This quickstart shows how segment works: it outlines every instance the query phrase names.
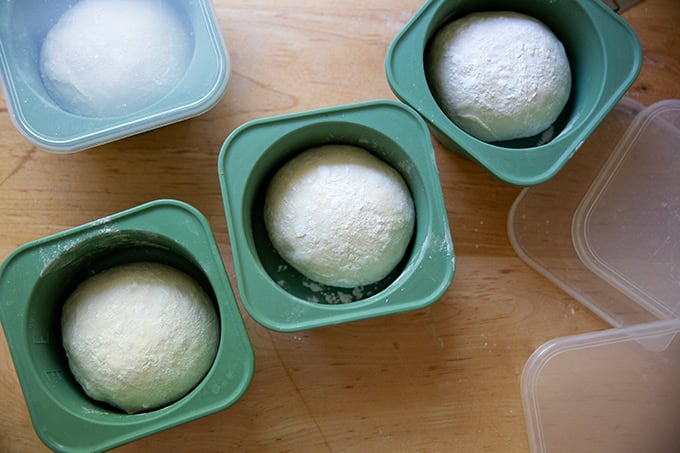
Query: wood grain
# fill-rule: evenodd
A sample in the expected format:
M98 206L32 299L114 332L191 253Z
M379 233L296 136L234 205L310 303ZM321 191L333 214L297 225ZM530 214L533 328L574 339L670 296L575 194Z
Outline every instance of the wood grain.
M522 369L529 355L544 342L555 337L604 329L607 325L521 261L510 246L506 231L507 214L520 189L502 184L473 163L450 153L434 142L458 262L454 282L442 299L426 310L294 334L280 334L266 330L243 313L256 355L255 377L245 396L229 409L124 446L119 451L336 451L419 451L522 452L528 449L519 385ZM222 142L238 125L255 118L379 98L394 99L384 76L384 58L388 45L422 3L414 0L342 1L213 1L232 60L233 73L226 95L215 108L200 117L74 155L55 155L34 148L14 129L2 99L0 102L0 260L24 243L157 198L177 198L191 203L205 214L215 232L230 277L235 287L234 271L217 175L217 158ZM667 98L680 98L680 4L675 0L645 0L622 14L640 36L644 57L642 72L627 95L646 105ZM43 451L44 447L33 430L4 337L0 338L0 452Z

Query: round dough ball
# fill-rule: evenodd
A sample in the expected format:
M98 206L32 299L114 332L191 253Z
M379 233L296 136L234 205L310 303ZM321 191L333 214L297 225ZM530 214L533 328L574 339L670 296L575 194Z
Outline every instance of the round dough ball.
M91 398L108 403L129 413L159 408L175 401L190 391L205 375L214 361L219 340L219 322L211 300L199 285L187 275L171 267L155 263L132 263L105 270L84 281L67 299L62 311L62 338L70 369L76 379Z
M344 145L326 145L307 150L284 165L273 178L266 193L264 216L265 224L274 247L286 261L306 277L320 283L340 287L351 288L376 282L387 276L397 265L404 255L413 232L415 219L414 205L407 185L397 171L362 148Z
M571 73L568 59L562 43L544 24L532 17L512 12L481 12L471 14L450 23L437 32L431 43L426 59L426 68L432 90L442 109L451 120L468 133L484 141L501 141L533 136L546 130L557 118L567 103L571 88Z
M84 116L110 116L127 114L151 105L169 92L177 84L184 74L191 58L190 37L174 12L166 3L153 0L81 0L64 13L48 33L42 46L40 57L40 67L44 84L51 97L65 110Z

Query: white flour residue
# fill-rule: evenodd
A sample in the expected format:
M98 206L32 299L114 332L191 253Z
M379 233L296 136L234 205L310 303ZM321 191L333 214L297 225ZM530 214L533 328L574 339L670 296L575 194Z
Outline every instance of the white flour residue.
M307 279L303 279L302 283L303 285L304 286L308 288L312 291L316 293L321 292L324 290L323 286L318 283L315 282Z

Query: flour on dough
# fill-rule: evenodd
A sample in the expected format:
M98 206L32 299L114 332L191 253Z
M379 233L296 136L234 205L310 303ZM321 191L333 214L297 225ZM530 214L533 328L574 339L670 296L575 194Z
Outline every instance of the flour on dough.
M42 79L49 94L61 108L78 115L105 117L128 114L144 108L161 99L177 85L188 67L192 55L191 38L169 3L155 0L81 0L68 9L47 33L40 52L40 66Z
M351 288L376 282L387 276L397 265L404 255L414 230L415 212L410 192L404 180L396 170L364 149L346 145L326 145L307 150L290 161L279 170L268 187L265 204L265 223L271 240L275 248L285 260L305 276L317 282L334 286Z
M470 134L484 141L508 140L536 135L548 128L557 118L567 103L571 88L571 74L568 58L562 44L549 28L535 18L512 12L481 12L473 13L451 22L438 31L430 45L426 60L426 69L431 88L442 109L453 122Z
M134 263L116 267L100 272L82 283L67 299L62 312L62 339L71 371L90 398L105 402L131 413L155 409L176 401L193 388L205 375L214 361L219 339L219 322L211 300L199 285L187 275L171 267L155 263Z

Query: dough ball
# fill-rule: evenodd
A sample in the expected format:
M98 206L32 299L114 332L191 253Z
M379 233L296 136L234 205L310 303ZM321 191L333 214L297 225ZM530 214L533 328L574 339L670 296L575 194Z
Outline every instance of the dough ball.
M264 216L266 227L274 247L287 262L305 276L317 282L333 286L351 288L376 282L387 276L402 259L412 236L415 219L414 205L407 185L397 171L362 148L343 145L326 145L306 150L284 165L273 178L266 193Z
M70 369L76 379L91 398L108 403L130 413L150 410L164 406L177 400L192 389L205 375L214 361L219 340L219 322L211 300L199 285L187 275L171 267L155 263L134 263L116 267L100 272L82 283L67 299L62 311L62 338Z
M150 105L166 95L179 81L185 72L191 57L190 37L174 12L167 3L154 0L81 0L63 14L47 34L41 49L40 66L44 84L51 97L65 110L84 116L110 116L127 114Z
M529 16L511 12L483 12L470 14L450 23L437 32L431 43L426 59L426 70L433 93L447 116L466 132L484 141L501 141L533 136L546 130L557 118L567 103L571 88L571 73L568 59L562 43L543 23Z

